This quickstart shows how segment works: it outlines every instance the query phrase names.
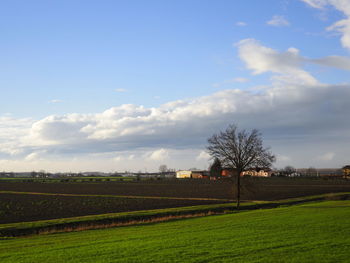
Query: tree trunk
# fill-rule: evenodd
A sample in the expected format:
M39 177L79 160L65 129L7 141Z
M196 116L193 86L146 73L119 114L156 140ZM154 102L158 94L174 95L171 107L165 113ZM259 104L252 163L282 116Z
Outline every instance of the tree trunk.
M237 202L236 207L238 211L240 207L240 178L241 172L239 169L237 177L237 187L236 192L237 190L237 195L236 200L237 198Z

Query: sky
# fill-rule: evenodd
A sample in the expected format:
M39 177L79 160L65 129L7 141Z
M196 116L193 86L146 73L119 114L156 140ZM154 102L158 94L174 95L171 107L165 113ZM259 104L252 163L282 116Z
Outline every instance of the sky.
M160 165L165 164L171 169L208 168L211 159L206 150L207 138L233 123L241 129L260 129L265 143L277 157L274 167L279 168L289 165L296 167L338 168L350 163L350 106L350 0L210 0L144 1L138 0L112 1L72 0L48 1L2 0L0 7L0 171L23 171L44 170L52 172L106 171L157 171Z

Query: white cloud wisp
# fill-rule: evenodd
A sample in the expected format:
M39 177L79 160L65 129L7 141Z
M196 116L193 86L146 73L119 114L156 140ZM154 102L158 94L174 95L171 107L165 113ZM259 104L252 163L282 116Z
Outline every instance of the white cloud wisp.
M343 13L346 17L346 18L338 21L326 28L329 31L335 31L340 33L341 35L341 42L343 47L350 49L350 1L346 0L301 0L310 6L314 8L320 9L324 9L328 5L332 6L339 11Z

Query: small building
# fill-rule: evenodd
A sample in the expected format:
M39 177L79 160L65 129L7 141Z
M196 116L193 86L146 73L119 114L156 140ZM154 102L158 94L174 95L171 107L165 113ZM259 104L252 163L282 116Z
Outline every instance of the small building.
M244 176L248 176L263 177L267 177L271 176L271 170L266 168L265 169L261 168L255 168L257 169L247 170L249 171L245 171L241 174Z
M348 176L350 176L350 165L347 165L342 168L343 175L347 177Z
M229 168L223 168L221 172L221 176L224 177L233 177L237 176L238 172L237 169Z
M176 178L191 178L192 172L193 171L187 170L179 170L181 171L177 171L176 174Z
M242 172L240 176L250 176L263 177L267 177L271 176L271 172L270 169L267 169L257 168L255 169L254 169ZM224 168L221 173L221 176L224 177L236 177L238 173L237 169L229 168Z
M209 172L207 171L192 171L191 179L192 178L209 178Z
M185 170L181 170L176 172L176 178L198 178L196 179L203 178L208 178L209 176L209 175L208 171L197 171Z

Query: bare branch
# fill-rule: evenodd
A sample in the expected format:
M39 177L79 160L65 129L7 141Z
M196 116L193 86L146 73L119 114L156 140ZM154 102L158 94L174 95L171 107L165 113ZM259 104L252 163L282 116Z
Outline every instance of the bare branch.
M230 124L227 129L216 134L209 138L208 141L207 151L213 158L217 158L223 166L238 170L237 186L238 188L237 205L239 208L239 181L239 173L249 169L260 168L269 168L275 160L275 156L270 152L269 148L264 148L263 145L262 135L257 129L253 129L250 133L245 130L239 131L236 125Z

